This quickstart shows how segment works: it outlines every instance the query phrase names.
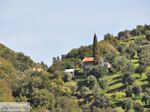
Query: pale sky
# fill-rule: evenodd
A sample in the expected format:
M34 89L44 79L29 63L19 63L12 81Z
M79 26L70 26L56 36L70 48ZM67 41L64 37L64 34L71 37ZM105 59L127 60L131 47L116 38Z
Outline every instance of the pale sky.
M150 24L150 0L0 0L0 43L4 44L10 48L18 52L22 52L27 55L31 57L34 61L39 62L43 61L47 64L50 65L52 61L52 57L59 56L68 52L73 48L77 48L83 45L87 45L92 44L94 32L95 34L96 32L99 40L103 39L103 35L109 32L115 35L122 30L135 28L137 24L138 25Z

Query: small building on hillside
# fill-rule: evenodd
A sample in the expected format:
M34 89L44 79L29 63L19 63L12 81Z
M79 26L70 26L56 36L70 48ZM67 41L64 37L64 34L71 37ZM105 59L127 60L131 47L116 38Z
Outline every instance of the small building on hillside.
M68 73L72 74L72 77L74 77L74 73L75 69L65 69L64 73Z
M88 75L86 74L93 68L94 64L94 57L85 57L82 61L83 71L84 75ZM104 67L108 68L108 70L112 68L112 67L111 63L108 62L103 60L102 58L101 60L101 64L100 62L99 66L106 66Z
M88 71L92 69L94 62L94 57L86 57L81 61L83 62L82 66L83 64L83 69L84 75L87 75L88 72L90 72Z

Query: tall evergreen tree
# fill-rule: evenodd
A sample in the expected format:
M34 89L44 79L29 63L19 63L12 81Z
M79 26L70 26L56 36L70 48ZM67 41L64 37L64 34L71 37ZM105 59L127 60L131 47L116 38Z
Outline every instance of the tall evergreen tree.
M93 51L94 63L95 65L99 64L100 61L99 50L97 39L97 38L96 34L94 34L93 47Z

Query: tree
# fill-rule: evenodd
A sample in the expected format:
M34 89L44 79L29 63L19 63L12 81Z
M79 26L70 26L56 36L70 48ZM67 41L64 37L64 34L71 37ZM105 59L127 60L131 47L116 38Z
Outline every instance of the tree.
M75 101L68 97L64 96L57 98L58 99L56 103L56 111L54 112L82 112L79 106Z
M126 50L127 53L130 57L130 61L131 63L131 59L134 57L135 53L135 49L132 47L128 48Z
M126 48L124 47L126 46L120 45L119 44L117 48L120 53L125 53Z
M147 73L147 79L149 85L150 83L150 72Z
M133 89L132 91L132 86L127 86L126 90L125 88L126 97L132 97Z
M42 60L41 65L44 70L47 70L48 68L48 67Z
M135 79L131 77L130 74L126 73L125 73L122 78L122 81L120 81L124 84L122 85L128 86L129 85L133 85L134 80Z
M114 37L113 36L113 35L109 33L108 33L104 35L104 40L108 40Z
M124 32L122 31L118 33L118 39L120 40L124 40L125 39L124 36Z
M150 66L150 56L148 55L146 56L144 56L139 59L139 64L141 65L145 65L145 67L148 66Z
M56 57L53 57L53 61L52 62L53 64L57 62L57 61Z
M131 74L135 73L135 68L133 63L128 63L125 67L122 72L124 73L128 73Z
M142 34L140 30L136 29L133 29L131 33L133 36L138 36Z
M92 75L88 76L85 80L87 88L88 87L91 89L96 85L97 81L97 79L93 76Z
M136 112L144 112L144 108L141 104L137 102L137 103L134 104L133 108L135 111Z
M66 82L67 82L71 81L73 76L72 75L71 73L65 73L64 80Z
M42 108L40 107L45 107L45 108L53 111L54 109L55 101L55 97L46 89L40 89L34 88L32 94L31 92L31 97L30 102L33 107L37 107Z
M122 102L122 107L125 111L126 112L127 112L131 109L133 108L133 104L131 99L127 99Z
M150 50L150 47L148 46L144 46L146 47L143 47L138 51L139 63L141 65L149 66L150 64L150 52L149 54Z
M150 103L150 96L147 94L145 94L142 98L142 102L143 102L147 105L149 105Z
M150 41L150 33L149 33L147 34L146 35L146 39Z
M134 86L133 88L133 92L135 96L139 96L141 94L142 90L140 86Z
M143 25L137 25L137 30L138 30L142 33L140 34L145 34L145 29Z
M97 40L97 38L96 34L94 34L93 47L93 51L94 63L95 65L99 64L100 59L99 52L99 48Z
M144 65L140 65L136 68L135 72L140 74L141 77L142 74L143 73L146 71L146 66Z
M108 107L108 108L103 108L101 109L101 108L97 108L97 107L95 107L93 108L93 111L90 111L90 112L116 112L116 110L114 108ZM88 112L89 112L89 111Z
M115 68L115 70L119 71L123 71L124 70L124 66L128 65L127 64L127 60L126 57L122 56L118 56L117 58L116 56L112 63L113 68Z
M106 67L102 66L95 65L92 69L93 70L90 70L88 74L91 75L95 76L97 79L98 81L98 79L103 77L103 76L107 75L108 71Z
M88 87L84 86L83 85L79 91L81 96L83 97L87 96L90 92L90 89Z
M107 80L100 78L99 77L98 83L99 81L99 85L102 89L106 89L108 85L108 84Z
M144 96L142 98L142 103L143 101L146 105L150 105L150 88L147 88L145 91Z
M109 105L109 101L108 97L103 94L97 94L94 99L93 107L94 106L101 108L107 108Z
M118 33L118 39L121 40L127 39L130 38L131 35L129 30L124 30L126 31L122 31Z

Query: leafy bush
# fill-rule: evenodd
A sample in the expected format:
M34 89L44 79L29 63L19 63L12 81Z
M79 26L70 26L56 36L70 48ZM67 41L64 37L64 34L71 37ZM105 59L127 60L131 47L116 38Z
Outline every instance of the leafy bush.
M146 39L150 41L150 33L149 33L147 34L146 35Z
M99 77L98 83L99 81L99 85L102 89L106 89L108 85L108 84L107 80L100 78Z
M133 108L133 104L131 99L127 99L122 102L122 107L125 111L126 112L127 112L131 109Z
M106 75L107 75L108 71L106 67L97 65L93 67L92 70L89 71L88 75L92 75L96 77L97 81L100 77L101 78Z
M109 100L109 99L106 95L102 94L96 94L96 96L95 96L93 105L100 108L105 108L109 107L110 104L108 103L110 103Z
M71 81L73 77L71 73L66 73L64 77L64 81L67 82Z
M133 107L133 108L135 111L136 112L144 112L144 107L139 103L135 103Z

